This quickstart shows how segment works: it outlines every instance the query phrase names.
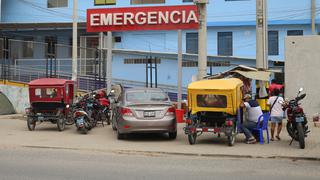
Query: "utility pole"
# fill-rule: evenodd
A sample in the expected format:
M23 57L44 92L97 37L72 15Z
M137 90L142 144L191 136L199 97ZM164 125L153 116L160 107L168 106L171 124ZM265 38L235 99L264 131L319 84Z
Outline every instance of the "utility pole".
M206 14L207 14L206 10L206 6L208 2L208 0L194 0L194 1L198 7L199 13L199 17L200 27L198 31L198 46L199 44L198 51L198 75L197 79L200 80L204 78L207 74L207 27Z
M316 19L316 0L311 0L311 13L312 27L312 34L315 35L316 33L315 27L316 23L315 21Z
M73 0L73 34L72 51L72 80L77 81L77 48L77 43L78 45L77 38L77 28L78 30L77 23L78 15L77 11L78 7L78 0Z
M267 0L256 0L256 67L259 69L268 69L268 34L267 11Z

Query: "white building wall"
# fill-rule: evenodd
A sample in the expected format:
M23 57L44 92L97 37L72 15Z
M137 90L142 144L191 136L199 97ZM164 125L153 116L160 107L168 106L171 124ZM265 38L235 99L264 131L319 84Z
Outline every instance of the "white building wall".
M320 53L319 49L320 45L320 36L307 36L301 37L297 36L295 37L287 37L285 47L286 47L285 54L286 54L285 59L286 62L285 67L285 90L286 98L290 99L295 98L300 87L304 87L304 93L307 94L306 98L301 101L304 109L308 117L312 116L315 113L320 112L320 95L319 97L320 87L319 75L320 65Z

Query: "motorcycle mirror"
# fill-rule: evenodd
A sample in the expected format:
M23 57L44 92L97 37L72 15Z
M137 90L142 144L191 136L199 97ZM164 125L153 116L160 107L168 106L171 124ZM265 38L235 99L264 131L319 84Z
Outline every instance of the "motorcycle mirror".
M299 93L303 91L304 89L302 87L299 89Z

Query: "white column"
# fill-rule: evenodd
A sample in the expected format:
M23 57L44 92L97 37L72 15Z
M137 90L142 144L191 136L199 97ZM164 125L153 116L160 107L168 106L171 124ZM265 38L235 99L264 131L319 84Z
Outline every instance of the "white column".
M109 94L111 90L112 74L112 32L110 31L108 31L107 36L107 60L106 67L107 65L106 69L107 71L106 74L107 72L106 78L107 76L107 93Z
M78 0L73 0L73 35L72 52L72 80L77 81L77 53L77 21L78 16L77 14L78 4Z
M177 96L178 104L178 109L181 109L182 95L182 34L181 30L178 30L178 98Z

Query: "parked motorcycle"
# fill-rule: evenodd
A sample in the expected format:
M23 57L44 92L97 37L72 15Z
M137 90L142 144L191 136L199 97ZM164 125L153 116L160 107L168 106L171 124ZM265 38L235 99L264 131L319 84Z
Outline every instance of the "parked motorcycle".
M77 130L84 134L87 134L88 131L92 129L92 123L91 119L86 111L84 111L84 106L85 106L84 102L81 102L77 103L75 108L74 111L73 117L74 117L75 124L77 128Z
M98 111L97 118L99 120L103 123L105 120L107 123L107 125L110 125L111 122L110 121L111 112L110 105L109 96L107 96L105 91L103 90L101 90L94 96L96 100L97 98L98 104L96 104L96 107Z
M287 130L289 134L292 139L290 143L290 146L294 140L299 142L299 145L301 149L305 149L305 138L310 131L308 129L307 123L307 119L304 112L302 107L300 106L299 102L306 97L305 93L300 95L300 94L303 90L303 88L300 88L296 98L288 101L285 101L282 106L283 106L283 110L287 110L287 115L288 119L287 124Z

